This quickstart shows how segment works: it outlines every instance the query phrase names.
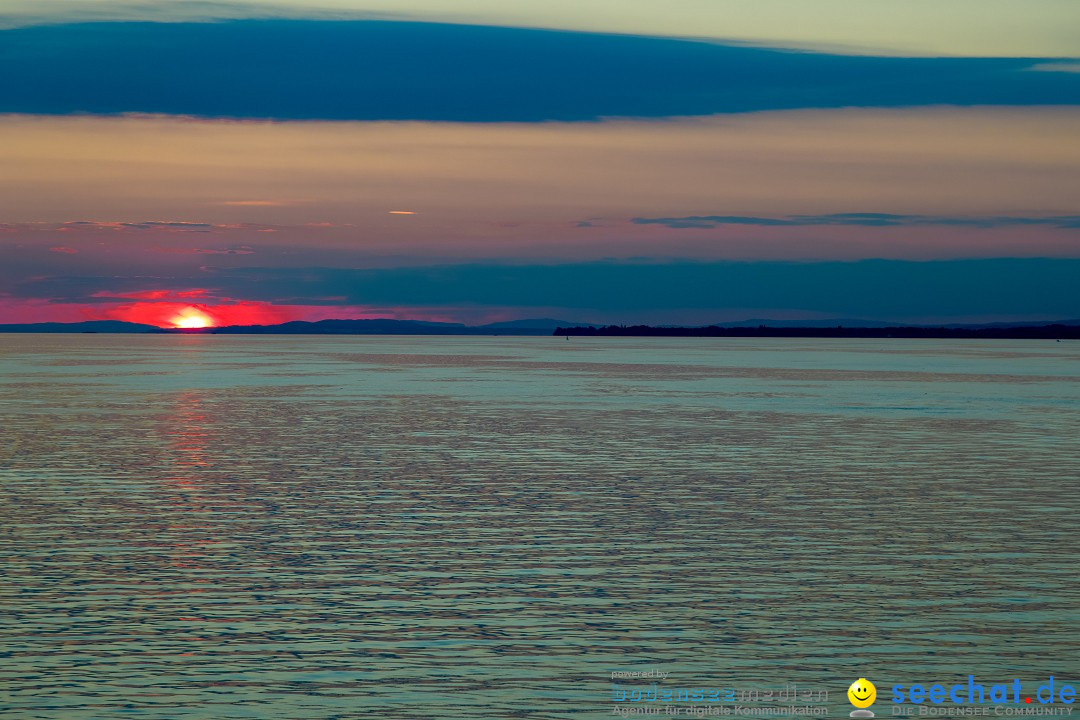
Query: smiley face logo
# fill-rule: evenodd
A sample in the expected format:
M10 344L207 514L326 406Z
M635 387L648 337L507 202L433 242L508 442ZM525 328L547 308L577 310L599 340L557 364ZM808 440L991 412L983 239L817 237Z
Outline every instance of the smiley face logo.
M854 682L850 686L847 693L849 700L856 708L864 709L873 704L876 699L876 688L871 682L864 678L860 678Z

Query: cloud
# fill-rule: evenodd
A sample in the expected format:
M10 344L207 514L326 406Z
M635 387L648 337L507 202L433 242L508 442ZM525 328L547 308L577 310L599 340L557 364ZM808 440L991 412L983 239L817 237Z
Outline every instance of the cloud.
M1080 215L1036 217L1001 216L979 217L959 217L878 213L841 213L817 215L794 215L778 217L732 216L719 215L658 218L633 218L630 222L640 225L660 225L675 229L706 229L729 225L744 225L778 227L838 226L884 227L948 226L958 227L991 228L1026 226L1045 226L1063 229L1080 229Z
M6 78L0 112L47 114L151 113L234 118L496 122L591 121L611 117L670 117L804 108L899 107L926 105L1080 105L1080 77L1075 73L1030 73L1031 59L871 57L788 51L708 42L623 35L409 22L357 21L239 20L214 23L106 23L15 28L0 32L0 76Z
M647 312L683 309L719 309L735 307L784 308L851 316L900 317L1005 314L1080 317L1080 298L1075 291L1075 278L1080 276L1080 259L1002 259L917 262L880 260L849 262L603 262L538 265L473 264L361 269L319 267L219 269L213 275L217 295L278 304L318 304L312 299L352 306L397 306L559 307L612 312ZM14 289L17 297L65 297L67 302L116 284L116 278L54 278L28 280ZM168 285L162 278L131 278L121 292ZM178 277L173 280L179 290L199 286L192 278Z
M1062 61L1058 62L1039 63L1028 68L1033 71L1052 72L1080 73L1080 61Z
M296 203L292 201L274 200L231 200L215 203L222 206L235 207L287 207Z
M868 54L943 56L1073 57L1076 51L1075 37L1066 30L1077 23L1073 0L1040 0L1034 10L1030 0L951 0L947 2L840 0L758 0L750 4L744 0L621 0L554 0L550 2L508 2L504 0L262 0L182 0L4 0L0 5L0 27L8 26L111 21L218 21L231 18L402 19L633 34L724 39L788 47L841 48Z
M49 251L54 253L69 254L77 254L79 250L64 246L55 246L49 248Z
M235 246L220 248L203 248L197 247L193 248L183 247L158 247L150 249L155 253L168 254L188 255L193 254L218 255L250 255L256 252L251 246Z
M71 235L132 247L167 246L214 248L250 245L262 256L290 248L293 262L333 265L318 250L415 255L429 263L450 256L611 257L650 253L649 244L681 256L774 257L887 257L1052 255L1073 254L1067 232L1040 225L995 233L992 246L982 243L983 229L958 227L945 234L932 225L906 235L861 233L859 227L814 228L801 236L785 227L759 227L715 243L716 234L672 231L660 225L633 225L629 217L680 218L696 215L734 215L773 218L847 211L968 217L1059 215L1078 208L1074 188L1080 185L1080 146L1075 141L1080 108L940 108L780 112L681 120L518 124L258 122L191 122L175 118L0 116L0 168L0 193L7 202L7 223L45 218L130 222L171 221L214 223L211 233L194 234L151 228L68 226ZM207 207L214 200L295 197L281 190L292 178L302 180L304 205L281 210ZM0 238L77 247L86 255L101 251L41 224L18 239L5 232ZM803 239L811 236L843 244L813 251ZM393 208L420 212L413 216L386 215ZM574 228L582 220L605 227ZM336 227L313 228L315 221L332 222Z
M185 0L181 2L163 2L157 0L49 0L6 0L0 15L0 29L30 25L125 21L173 22L194 21L213 21L248 18L255 19L280 18L341 20L348 19L403 19L407 16L394 12L379 12L368 9L337 9L305 6L293 7L281 3L246 0L217 2L210 0Z
M178 231L197 232L207 232L214 226L208 223L193 222L157 221L148 221L150 222L128 223L120 223L125 227L142 230L151 229L161 229Z
M239 246L220 249L208 248L196 248L192 251L197 254L241 255L255 254L255 250L249 246Z
M168 290L164 289L131 291L100 291L92 293L90 297L97 299L118 300L123 299L128 300L163 301L187 300L210 297L211 291L204 288L197 288L184 290Z
M105 230L117 232L133 231L138 232L191 233L206 233L232 231L276 232L277 228L269 225L250 223L218 223L174 221L69 221L62 223L24 223L11 225L11 229L34 232L45 232L60 231L64 232ZM252 251L250 247L245 245L238 245L220 249L169 249L168 252L194 252L240 254ZM327 227L334 227L329 224L306 225L304 226Z
M923 317L1080 317L1080 298L1075 291L1075 278L1080 276L1080 259L999 259L918 262L882 260L850 262L595 262L539 265L472 264L358 269L325 267L279 268L214 268L212 289L204 291L206 276L49 276L27 278L9 288L11 298L95 307L139 304L148 315L165 311L144 306L198 303L200 307L247 303L278 306L328 307L322 317L334 317L334 308L380 307L409 308L446 308L447 317L465 307L488 313L504 308L559 308L588 319L701 316L737 308L821 314L826 317L862 317L872 319L911 319Z
M196 222L168 221L117 222L80 221L71 221L62 223L62 227L76 228L120 230L149 230L153 229L177 232L208 232L216 226L208 223ZM47 223L38 227L45 228L50 227Z

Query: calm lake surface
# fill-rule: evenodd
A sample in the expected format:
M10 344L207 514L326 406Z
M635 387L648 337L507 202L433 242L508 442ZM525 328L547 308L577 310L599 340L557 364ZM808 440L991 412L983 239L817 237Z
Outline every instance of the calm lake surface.
M1080 680L1080 603L1077 520L1080 503L1080 343L1035 341L778 340L617 338L0 335L0 709L4 718L598 718L612 716L612 670L670 671L664 687L827 688L831 716L847 716L847 685L862 675L878 684L880 718L894 683L996 681Z

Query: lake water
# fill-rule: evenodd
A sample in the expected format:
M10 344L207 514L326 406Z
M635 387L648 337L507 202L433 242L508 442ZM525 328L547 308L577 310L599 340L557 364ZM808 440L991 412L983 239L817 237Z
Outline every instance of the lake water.
M877 683L881 717L893 683L995 681L1079 680L1080 346L1077 342L493 337L305 337L0 335L0 651L0 709L4 718L602 718L613 712L611 671L661 669L668 687L827 688L830 716L847 716L846 687L861 675Z

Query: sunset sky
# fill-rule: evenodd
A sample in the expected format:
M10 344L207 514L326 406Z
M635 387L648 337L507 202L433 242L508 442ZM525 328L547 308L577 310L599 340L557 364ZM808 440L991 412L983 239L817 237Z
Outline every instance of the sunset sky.
M327 0L323 2L125 2L0 0L0 323L118 319L166 325L270 323L296 319L395 317L475 323L533 317L599 322L709 323L752 318L858 318L917 322L1080 319L1080 4L1072 0L547 0Z

